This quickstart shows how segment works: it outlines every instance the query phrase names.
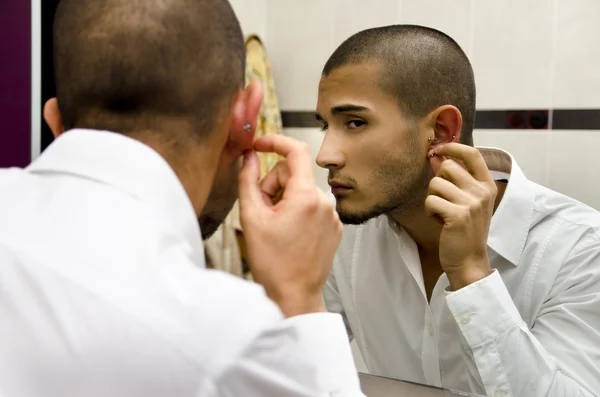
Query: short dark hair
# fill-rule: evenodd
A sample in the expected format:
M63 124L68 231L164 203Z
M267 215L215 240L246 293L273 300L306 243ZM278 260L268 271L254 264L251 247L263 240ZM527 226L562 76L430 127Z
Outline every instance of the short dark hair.
M53 35L55 74L58 102L65 128L88 128L106 130L128 134L153 131L164 121L178 120L182 129L192 131L194 139L204 138L213 131L225 105L229 105L236 90L244 87L245 51L243 36L238 20L227 0L164 0L159 2L148 0L61 0L56 12Z
M463 120L461 135L461 142L473 146L472 134L474 126L476 93L473 71L469 60L458 44L446 34L431 28L414 25L393 25L368 29L355 34L342 43L331 56L324 67L323 75L326 76L339 67L373 61L380 63L382 67L381 85L383 90L396 98L401 109L409 118L420 119L437 107L448 104L455 106L460 110Z

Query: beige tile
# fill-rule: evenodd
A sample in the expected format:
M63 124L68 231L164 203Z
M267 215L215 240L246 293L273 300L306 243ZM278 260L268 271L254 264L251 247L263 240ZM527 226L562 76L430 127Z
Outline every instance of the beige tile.
M508 151L514 158L528 179L541 185L548 186L548 149L550 132L546 130L480 130L475 130L474 137L474 141L476 146L496 147Z
M328 178L328 171L318 166L315 161L324 137L324 133L318 128L284 128L282 134L307 143L311 149L311 154L313 158L313 168L317 184L324 192L329 192L330 188L327 182Z
M266 35L266 0L229 0L237 16L245 36L252 34L256 34L264 40Z
M353 0L332 0L334 5L332 21L333 23L334 47L338 46L346 39L355 33L369 28L389 25L398 23L398 18L399 0L379 0L375 1Z
M600 62L600 25L597 20L600 15L600 0L570 0L566 1L557 1L556 44L554 91L554 108L575 108L600 107L600 74L597 69Z
M527 108L547 108L551 106L552 84L552 49L554 2L547 0L505 0L501 1L474 1L474 39L472 59L475 72L478 94L478 109Z
M472 18L471 19L472 0L398 0L401 1L399 22L405 24L415 24L430 27L442 31L454 39L461 47L466 54L470 57Z
M600 211L600 185L594 182L598 179L599 169L597 151L600 146L600 131L583 131L554 130L550 139L549 152L550 159L549 176L549 187L559 192L574 198Z
M332 40L332 2L328 0L267 0L267 39L266 44L273 72L278 97L281 108L287 110L312 110L316 108L318 85L324 64L333 51Z

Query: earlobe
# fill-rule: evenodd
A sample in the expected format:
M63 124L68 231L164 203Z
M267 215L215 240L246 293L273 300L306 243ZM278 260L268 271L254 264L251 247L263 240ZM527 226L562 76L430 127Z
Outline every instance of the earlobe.
M51 98L45 103L43 111L43 115L44 119L51 130L55 138L65 132L65 130L62 121L62 115L61 115L57 100L56 98Z

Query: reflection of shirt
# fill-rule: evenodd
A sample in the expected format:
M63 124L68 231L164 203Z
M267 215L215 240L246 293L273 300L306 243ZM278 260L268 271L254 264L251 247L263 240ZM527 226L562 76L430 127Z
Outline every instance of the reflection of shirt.
M194 211L184 189L166 162L147 146L121 135L98 131L76 130L59 137L27 170L0 170L0 390L8 396L114 397L195 396L290 396L359 395L358 382L341 318L327 313L301 316L285 320L277 306L266 297L262 288L222 272L205 270L202 241Z
M512 157L498 149L480 149L495 178L509 179L505 195L492 220L488 243L490 260L495 272L486 278L456 292L447 292L449 281L444 273L437 282L430 303L427 302L417 246L406 232L384 215L360 226L345 226L343 238L325 294L326 303L331 311L343 313L371 373L384 376L494 396L560 397L600 395L600 228L600 214L591 208L527 180Z

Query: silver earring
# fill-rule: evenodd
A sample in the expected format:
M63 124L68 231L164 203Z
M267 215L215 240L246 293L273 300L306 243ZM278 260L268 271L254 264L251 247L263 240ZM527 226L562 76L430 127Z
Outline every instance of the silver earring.
M428 141L431 141L431 137L428 137Z
M454 135L453 134L452 139L455 139L457 137Z
M252 130L252 125L249 123L245 123L247 124L244 124L243 128L245 132L250 133Z

